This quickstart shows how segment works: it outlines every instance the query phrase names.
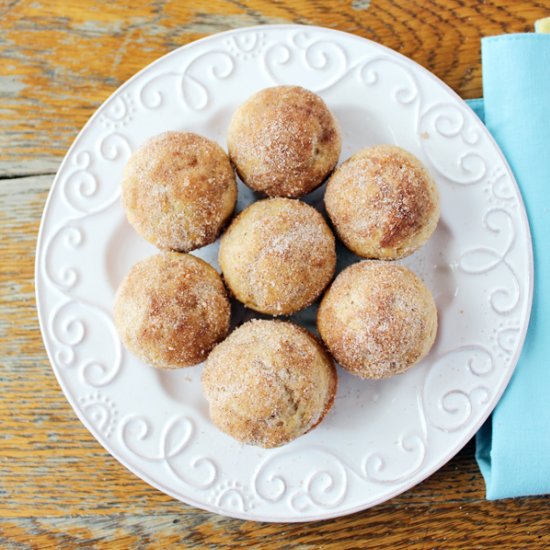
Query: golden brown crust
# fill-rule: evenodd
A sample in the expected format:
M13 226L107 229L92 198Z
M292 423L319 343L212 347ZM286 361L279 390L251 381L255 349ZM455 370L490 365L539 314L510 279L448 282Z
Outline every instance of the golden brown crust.
M318 340L306 330L291 323L278 321L254 320L242 325L212 351L205 365L202 375L202 384L209 403L211 419L216 426L229 435L244 443L268 448L283 445L308 432L321 422L333 403L337 387L337 372L332 360Z
M395 259L409 255L423 245L435 230L439 217L439 196L432 177L416 157L399 147L387 145L381 145L361 150L343 163L332 175L327 185L325 200L326 209L337 233L347 247L362 258Z
M232 213L236 202L237 190L235 177L227 155L216 143L196 134L180 132L166 132L150 139L134 152L126 166L122 184L122 198L128 220L138 233L159 248L187 252L206 245L215 240Z
M219 262L226 284L236 298L250 308L260 312L275 315L288 315L306 307L315 301L332 279L336 263L335 238L321 214L312 207L298 200L276 198L256 202L244 210L232 223L222 238L219 253Z
M437 310L431 293L414 273L404 266L385 262L365 261L353 265L341 272L324 296L318 311L317 325L322 338L329 350L341 366L360 377L374 379L385 378L405 371L425 357L433 345L437 330Z
M262 90L246 101L234 114L228 130L228 148L231 159L244 183L251 188L272 197L278 196L296 198L305 195L320 185L335 167L341 150L341 140L337 123L322 99L306 89L295 86L279 86Z
M116 294L114 308L114 319L121 339L129 350L146 363L159 368L176 368L194 365L203 361L214 346L228 334L230 319L230 306L226 291L220 276L209 264L191 255L165 252L146 259L134 265L120 286Z

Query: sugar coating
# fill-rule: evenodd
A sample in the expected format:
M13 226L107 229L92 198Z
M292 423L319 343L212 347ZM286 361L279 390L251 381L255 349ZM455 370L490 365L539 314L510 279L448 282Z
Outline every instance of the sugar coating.
M337 384L337 373L332 361L320 343L308 331L291 323L278 321L254 320L246 323L237 329L210 353L202 374L202 384L209 403L211 419L220 429L243 443L265 447L274 447L282 445L311 430L323 419L333 402Z
M236 298L248 307L257 311L274 315L290 314L311 304L321 293L330 281L334 273L336 263L335 238L320 213L310 206L298 200L275 198L256 202L244 210L232 223L222 238L219 253L219 262L226 283Z
M342 367L363 378L379 379L403 372L422 359L432 347L437 331L437 311L432 295L421 280L408 268L396 264L373 261L364 261L353 265L341 272L324 296L318 312L317 324L321 337L332 354Z
M160 249L188 252L214 241L232 213L236 202L237 193L236 180L227 155L216 143L192 133L176 132L166 132L150 139L134 152L125 168L122 185L122 199L128 220L138 233Z
M295 198L305 195L320 185L337 164L341 148L340 133L335 119L322 99L306 89L295 86L279 86L262 90L250 98L235 112L228 130L228 147L230 157L244 183L253 189L273 197L278 196Z
M204 360L214 345L228 334L230 319L230 306L226 291L220 276L209 264L191 255L165 252L148 258L134 265L118 289L115 297L114 320L121 339L127 348L144 362L159 368L176 368L194 365Z
M439 196L434 182L427 170L413 155L396 146L382 145L361 150L340 166L329 179L324 199L327 211L337 233L347 247L360 257L379 259L396 259L409 255L425 243L436 227L439 217Z

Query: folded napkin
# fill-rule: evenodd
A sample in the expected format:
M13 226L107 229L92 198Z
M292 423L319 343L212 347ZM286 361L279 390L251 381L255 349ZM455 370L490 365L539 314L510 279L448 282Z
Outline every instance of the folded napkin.
M505 154L519 184L528 214L533 242L535 269L534 299L529 329L517 368L506 391L490 418L477 435L476 458L486 482L488 499L550 493L550 34L529 33L490 37L482 40L483 100L473 100L470 104L489 129Z

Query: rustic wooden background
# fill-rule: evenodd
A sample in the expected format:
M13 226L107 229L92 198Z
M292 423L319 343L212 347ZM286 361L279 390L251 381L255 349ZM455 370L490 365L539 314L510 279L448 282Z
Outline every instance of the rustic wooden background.
M493 502L484 501L484 484L473 458L472 442L438 473L405 494L371 510L336 520L299 525L262 524L228 519L186 506L147 486L106 453L79 422L61 392L49 366L38 329L33 292L33 268L36 235L43 206L55 172L67 148L90 115L121 83L147 64L171 50L207 34L251 24L297 22L336 28L370 38L397 50L430 69L466 99L481 95L480 38L485 35L531 30L534 20L550 14L549 0L534 2L511 0L357 0L342 2L336 0L292 1L215 0L190 2L171 0L0 0L0 289L2 300L0 327L1 370L0 375L0 548L141 547L165 547L175 544L200 547L256 546L282 549L291 543L301 547L444 548L473 547L537 548L550 547L550 498L526 498Z

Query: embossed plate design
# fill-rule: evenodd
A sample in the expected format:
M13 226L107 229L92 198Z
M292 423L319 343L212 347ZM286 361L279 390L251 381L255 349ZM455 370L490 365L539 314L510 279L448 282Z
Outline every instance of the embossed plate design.
M219 513L240 518L271 521L306 521L340 516L380 503L420 482L446 462L471 438L499 399L513 371L526 331L532 295L532 263L529 230L521 198L506 160L483 125L458 96L426 70L393 51L352 35L320 28L289 25L247 28L212 36L179 49L150 65L117 90L98 110L78 136L60 167L43 214L36 259L36 287L40 322L46 348L59 383L82 422L113 456L150 484L184 502ZM321 94L339 120L343 135L342 160L361 147L379 143L396 143L420 157L435 175L441 195L442 217L438 229L425 247L404 261L422 276L436 297L440 319L438 339L427 359L406 374L380 382L364 382L341 371L335 406L319 428L281 449L266 450L238 444L212 426L200 387L201 366L172 372L159 372L141 363L122 348L112 322L111 307L115 290L132 263L155 252L126 222L119 198L119 181L128 155L148 137L167 130L191 130L217 140L224 148L227 125L235 108L258 89L284 83L301 85ZM251 192L239 184L239 211L254 199ZM196 253L216 265L216 243ZM313 307L297 316L297 320L312 328L315 312ZM315 206L322 205L322 189L306 198ZM355 258L341 249L340 267Z

